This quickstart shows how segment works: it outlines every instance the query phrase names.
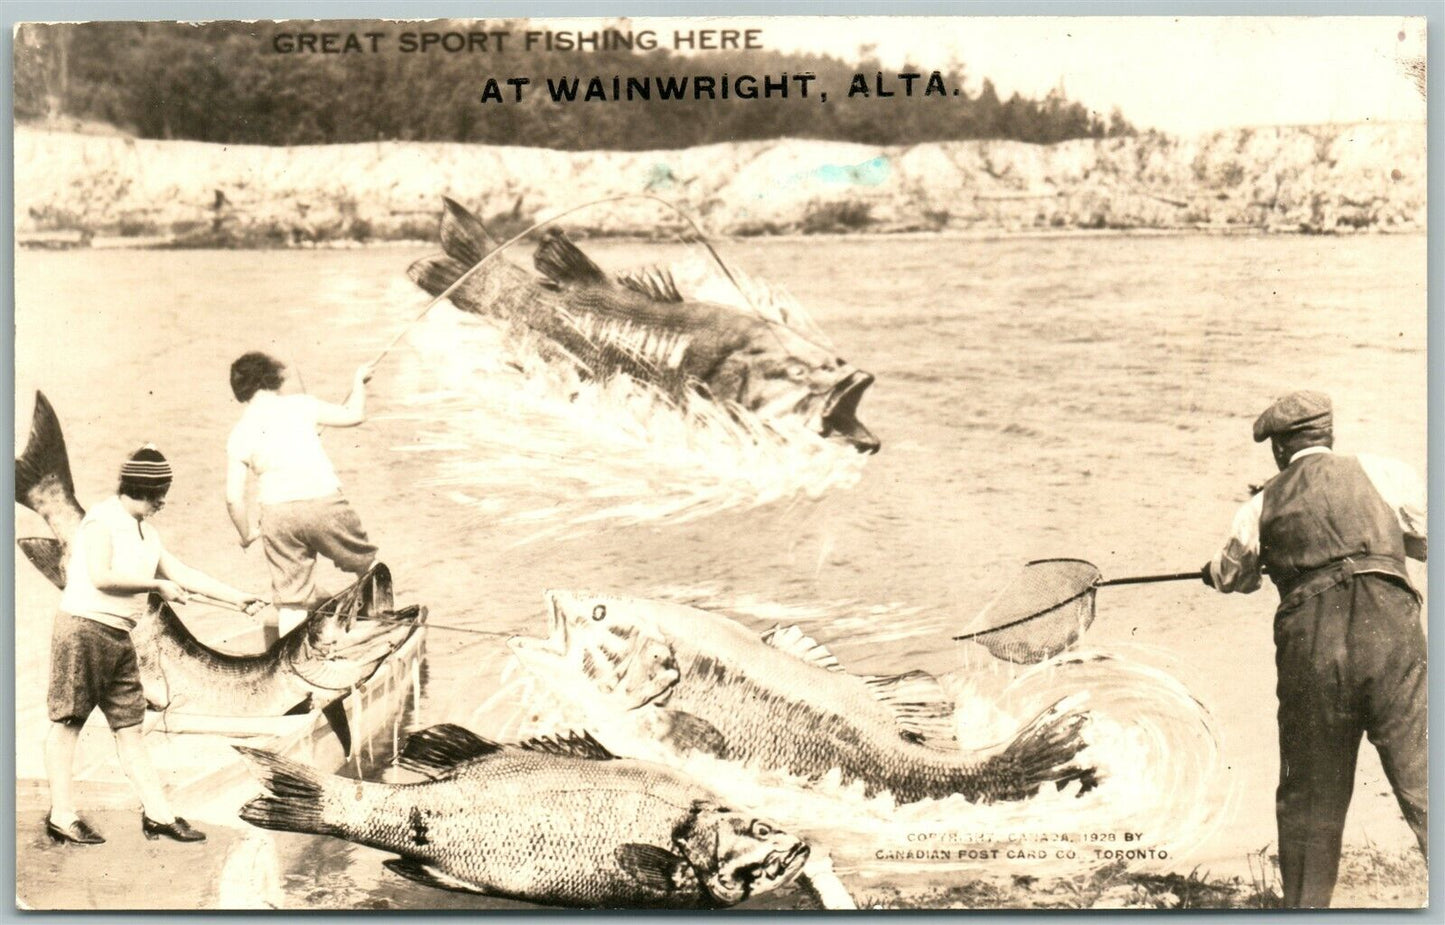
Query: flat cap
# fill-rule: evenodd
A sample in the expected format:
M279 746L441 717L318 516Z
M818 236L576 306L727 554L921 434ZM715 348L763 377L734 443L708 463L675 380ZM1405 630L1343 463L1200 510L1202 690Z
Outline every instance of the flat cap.
M1324 393L1305 390L1290 393L1276 400L1254 421L1253 434L1255 442L1262 442L1270 437L1291 435L1306 431L1327 433L1332 430L1332 407L1330 398Z

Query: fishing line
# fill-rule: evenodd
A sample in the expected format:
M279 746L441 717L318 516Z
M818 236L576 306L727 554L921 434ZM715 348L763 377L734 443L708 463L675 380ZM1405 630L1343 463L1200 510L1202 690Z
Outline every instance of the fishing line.
M514 633L494 631L484 631L475 629L435 623L429 620L424 623L419 624L411 620L389 619L383 617L359 616L357 621L362 621L396 625L415 625L448 631L503 638L510 638Z
M162 732L169 734L169 712L173 704L174 700L166 669L161 646L160 637L158 633L154 642L156 664L161 675L162 683L165 690L166 703L161 710L161 721L160 725Z

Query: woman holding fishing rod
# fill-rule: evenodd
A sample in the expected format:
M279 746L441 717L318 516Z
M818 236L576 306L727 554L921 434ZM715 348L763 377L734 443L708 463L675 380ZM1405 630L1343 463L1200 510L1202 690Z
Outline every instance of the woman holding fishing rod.
M1328 395L1300 390L1275 401L1253 424L1254 441L1270 440L1279 472L1237 512L1229 540L1202 571L1203 581L1222 592L1252 592L1260 586L1262 569L1276 583L1281 599L1274 618L1281 773L1276 797L1280 863L1285 907L1328 907L1336 880L1345 818L1352 794L1361 735L1367 733L1422 852L1427 854L1427 706L1425 641L1420 622L1420 599L1406 571L1406 558L1426 559L1426 504L1423 486L1410 467L1389 458L1333 454L1332 409Z
M314 571L318 555L324 555L341 570L359 576L367 573L378 554L359 518L342 493L341 484L319 438L319 427L353 427L365 421L367 385L375 363L358 367L348 396L339 406L304 394L280 395L286 366L263 352L249 352L234 360L230 372L231 389L245 410L227 440L226 506L244 549L260 538L269 567L278 624L266 627L268 646L306 616L308 606L316 597ZM257 486L254 493L249 490L253 478Z
M106 839L78 816L73 795L73 764L80 732L90 714L99 707L114 733L121 767L138 793L143 807L142 828L146 838L166 837L185 842L202 841L206 836L173 813L150 759L140 730L146 707L136 652L130 634L147 609L149 594L154 591L167 601L184 602L190 593L204 595L252 613L264 604L258 595L247 594L185 565L162 546L158 533L147 521L163 508L172 479L171 466L159 451L149 444L132 454L121 468L117 495L92 507L81 522L66 567L66 581L53 631L48 698L49 729L45 745L45 763L52 804L45 828L53 841L87 845L103 843Z

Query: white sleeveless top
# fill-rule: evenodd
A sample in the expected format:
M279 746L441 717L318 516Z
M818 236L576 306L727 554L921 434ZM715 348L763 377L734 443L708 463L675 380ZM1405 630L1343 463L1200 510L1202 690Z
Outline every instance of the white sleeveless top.
M228 458L245 463L257 477L258 499L263 506L328 497L339 492L341 486L318 435L318 400L308 395L282 395L261 390L248 402L240 420L231 432L227 446Z
M143 581L156 578L162 546L159 536L153 527L137 520L124 510L119 497L113 496L90 509L76 532L66 567L67 582L61 597L60 608L69 614L94 620L105 625L129 632L146 612L147 592L115 594L99 590L91 582L84 533L98 523L109 532L112 549L112 570L125 577Z

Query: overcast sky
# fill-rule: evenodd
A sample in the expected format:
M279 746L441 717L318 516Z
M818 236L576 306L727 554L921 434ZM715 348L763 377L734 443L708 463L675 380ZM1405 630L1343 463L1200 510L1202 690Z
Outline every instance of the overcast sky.
M1253 125L1425 119L1425 100L1401 64L1424 55L1424 19L1381 17L990 18L862 17L739 19L727 25L761 25L766 47L783 50L811 48L852 59L861 45L873 44L885 65L897 66L908 59L920 67L944 67L952 60L961 61L975 80L989 76L1004 97L1014 91L1038 97L1062 81L1069 97L1106 114L1117 105L1136 126L1180 133ZM700 27L704 22L637 19L632 28Z

